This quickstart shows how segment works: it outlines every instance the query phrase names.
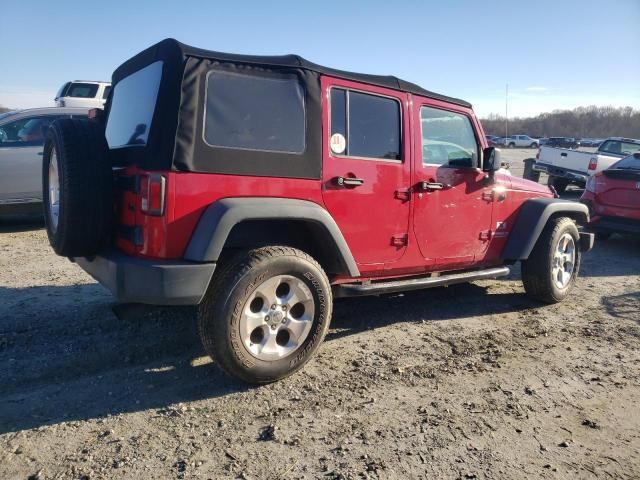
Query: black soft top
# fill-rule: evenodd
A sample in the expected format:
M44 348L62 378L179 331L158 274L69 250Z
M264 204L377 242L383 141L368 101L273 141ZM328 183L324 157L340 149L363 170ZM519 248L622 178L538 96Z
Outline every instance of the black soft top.
M184 44L174 39L170 38L153 45L130 59L117 68L113 75L114 83L150 63L151 58L162 59L174 68L182 70L185 57L192 57L215 60L223 62L239 63L272 67L298 68L349 80L356 81L406 92L471 108L471 104L463 100L447 96L426 90L415 84L393 76L387 76L355 73L322 66L309 61L298 55L263 56L251 55L232 54L201 49Z

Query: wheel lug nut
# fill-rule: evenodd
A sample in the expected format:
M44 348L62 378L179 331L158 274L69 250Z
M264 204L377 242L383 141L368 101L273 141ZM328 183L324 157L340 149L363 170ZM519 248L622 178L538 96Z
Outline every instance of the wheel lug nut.
M277 329L276 328L276 325L272 325L271 328L273 330Z
M269 321L270 320L270 316L268 315L266 316L265 317L265 321Z
M287 306L285 305L283 305L282 308L283 311L286 311L287 310Z
M274 303L271 307L272 310L275 310L276 309L276 305Z

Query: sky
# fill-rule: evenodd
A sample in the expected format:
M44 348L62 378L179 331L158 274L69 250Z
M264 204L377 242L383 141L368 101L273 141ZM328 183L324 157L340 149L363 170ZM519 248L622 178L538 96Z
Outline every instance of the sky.
M73 79L109 80L115 67L161 38L172 37L191 45L217 51L250 54L275 54L296 53L315 63L356 72L395 75L433 91L471 101L478 115L505 114L505 91L508 83L508 117L535 115L542 112L591 105L631 106L640 110L640 0L567 0L509 1L445 0L433 1L389 0L307 2L303 0L291 1L141 0L75 1L32 0L4 2L0 11L0 105L17 109L52 105L55 93L62 84Z

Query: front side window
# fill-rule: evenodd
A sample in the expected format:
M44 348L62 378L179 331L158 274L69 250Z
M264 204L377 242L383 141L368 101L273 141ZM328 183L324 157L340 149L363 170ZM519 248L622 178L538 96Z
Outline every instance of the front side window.
M203 137L206 144L214 147L301 154L305 149L305 91L297 75L280 73L276 74L263 73L259 75L213 70L207 74Z
M401 121L400 104L396 99L337 88L331 88L331 121L330 150L337 155L377 159L397 160L401 159Z
M5 147L43 146L47 131L52 122L61 116L41 116L39 117L31 117L25 118L8 123L0 127L0 146Z
M94 98L98 90L98 84L80 83L72 83L68 89L65 95L66 97L87 98Z
M423 106L420 111L422 134L422 157L423 164L432 164L459 167L477 167L478 151L478 145L470 119L465 115L435 108Z
M113 149L122 147L137 146L146 146L155 108L160 83L162 75L163 61L157 61L128 76L117 83L115 87L106 127L105 134L109 147Z

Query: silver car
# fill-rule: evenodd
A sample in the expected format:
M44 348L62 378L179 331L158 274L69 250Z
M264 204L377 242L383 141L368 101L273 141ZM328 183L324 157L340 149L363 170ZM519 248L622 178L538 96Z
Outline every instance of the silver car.
M7 113L0 116L0 207L3 212L9 207L16 207L42 203L42 159L44 142L47 130L52 122L58 118L87 117L87 108L66 108L54 107L22 110Z

